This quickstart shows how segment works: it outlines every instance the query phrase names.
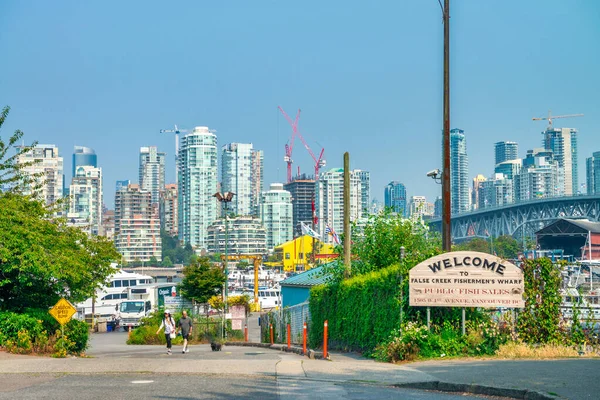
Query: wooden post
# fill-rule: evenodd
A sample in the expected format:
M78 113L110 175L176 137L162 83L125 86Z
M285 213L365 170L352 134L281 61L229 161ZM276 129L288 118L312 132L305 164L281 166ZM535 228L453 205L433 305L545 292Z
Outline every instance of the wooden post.
M466 329L465 328L465 307L462 307L462 334L464 337Z
M427 329L430 330L430 307L427 307L426 311L427 321Z
M270 334L270 344L273 345L274 343L273 328L272 324L269 324Z
M288 322L287 327L287 348L290 349L291 347L291 326Z
M343 213L344 247L344 273L347 278L351 275L351 238L350 215L350 168L349 153L345 151L343 161L344 165L343 180L344 183L343 188Z
M306 346L307 340L307 325L305 321L303 324L303 355L306 355L307 353L307 344Z
M248 329L247 324L245 324L244 329L244 337L246 342L248 342Z
M328 355L327 349L328 333L328 320L325 320L324 325L324 333L323 352L323 358L326 359L327 359Z

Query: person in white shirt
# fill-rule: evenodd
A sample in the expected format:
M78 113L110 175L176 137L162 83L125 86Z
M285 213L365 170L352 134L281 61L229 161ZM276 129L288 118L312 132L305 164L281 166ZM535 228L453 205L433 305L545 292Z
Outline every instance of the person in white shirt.
M171 356L171 341L175 336L176 329L175 326L175 322L171 315L170 310L165 310L164 317L158 330L156 334L158 335L164 327L164 332L166 340L167 346L167 354Z

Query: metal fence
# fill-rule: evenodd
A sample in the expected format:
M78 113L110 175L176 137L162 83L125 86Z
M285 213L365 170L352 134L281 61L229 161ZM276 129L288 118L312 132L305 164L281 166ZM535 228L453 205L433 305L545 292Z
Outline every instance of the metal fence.
M264 343L270 341L270 325L272 324L274 331L274 341L280 343L287 343L287 325L289 322L291 329L291 342L295 344L302 344L303 336L303 323L307 322L307 332L310 327L310 318L309 303L305 302L294 306L261 314L261 338Z

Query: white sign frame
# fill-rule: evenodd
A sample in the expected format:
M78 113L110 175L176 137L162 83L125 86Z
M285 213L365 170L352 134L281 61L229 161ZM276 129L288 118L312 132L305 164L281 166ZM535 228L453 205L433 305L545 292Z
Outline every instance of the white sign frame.
M525 302L523 298L524 288L524 283L522 270L513 264L496 256L487 253L467 251L460 251L440 254L418 264L409 271L409 306L438 307L518 308L524 308Z

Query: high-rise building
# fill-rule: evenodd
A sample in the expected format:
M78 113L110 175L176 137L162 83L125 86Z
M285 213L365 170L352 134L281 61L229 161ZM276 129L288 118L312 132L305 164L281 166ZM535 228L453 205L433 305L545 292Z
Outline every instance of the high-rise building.
M260 219L252 216L239 216L228 220L228 227L225 226L225 219L221 218L213 222L207 229L207 249L209 253L225 253L226 249L229 254L267 254L266 235L266 230L262 225ZM227 250L225 247L227 243Z
M450 137L451 187L451 214L457 214L469 211L470 198L469 197L469 181L467 147L466 138L463 130L459 129L452 129L450 132Z
M487 180L482 174L478 174L474 179L473 177L473 184L471 192L472 200L471 198L472 209L476 211L479 207L479 195L482 184L484 182Z
M518 159L518 145L516 142L508 141L503 141L495 143L495 166L506 161L514 160Z
M251 158L251 193L252 215L258 216L260 207L260 201L263 189L263 171L264 155L262 150L253 150Z
M49 206L54 204L63 197L64 187L63 158L59 156L59 149L54 145L40 145L35 146L30 150L20 155L16 160L16 164L31 164L22 168L22 172L31 176L37 176L32 183L35 187L39 187L35 192L44 203ZM33 194L34 188L30 186L25 189L25 194ZM56 215L62 215L62 211L58 210Z
M178 236L178 195L177 184L167 184L164 189L160 193L160 202L159 211L161 227L169 236Z
M70 199L68 219L73 219L75 225L83 227L84 225L86 231L94 235L99 235L102 218L103 194L102 169L91 166L78 166L74 177L70 186Z
M410 216L413 221L419 221L423 219L423 217L432 217L435 211L434 208L435 207L433 203L428 203L425 196L411 196L410 201Z
M231 143L222 147L221 164L222 192L235 192L236 194L229 207L234 214L239 215L257 215L258 207L258 203L262 189L262 151L255 151L252 144L236 143Z
M301 175L296 177L293 181L284 185L284 189L290 193L292 197L293 219L293 236L296 237L302 236L301 223L304 223L311 227L313 215L313 202L315 198L315 191L316 185L315 180L311 179L305 175Z
M178 181L179 198L178 207L179 225L178 232L180 240L195 247L200 251L207 248L207 227L217 219L217 202L213 196L217 190L217 136L207 127L196 127L193 131L181 137L180 142L178 160Z
M362 170L354 170L353 172L358 175L361 183L361 213L366 216L370 207L370 172Z
M591 195L596 194L600 194L600 152L594 152L591 157L587 158L586 163L586 173L587 193Z
M139 164L139 183L141 188L152 193L152 202L158 205L160 191L165 187L165 162L166 156L164 152L158 152L156 145L148 147L140 147Z
M396 181L391 181L386 187L384 193L384 200L386 208L391 208L393 212L405 217L408 216L407 201L406 189L405 185L401 183Z
M332 236L324 233L327 225L336 232L343 232L343 221L344 217L343 206L343 168L332 169L320 175L317 183L317 187L315 199L316 211L319 223L316 230L324 241L331 243L333 240ZM362 202L362 191L363 185L361 181L360 170L350 171L350 221L357 221L363 217Z
M560 196L564 195L564 186L562 170L554 159L552 151L540 148L528 150L526 157L523 161L523 166L519 174L514 177L514 196L516 201L524 201L539 198L544 198Z
M513 203L515 197L513 191L514 186L512 180L507 178L506 176L500 173L495 173L491 178L481 183L479 188L478 201L478 208L481 209L490 207L501 206Z
M153 257L160 261L162 256L161 249L160 222L154 212L151 192L143 189L138 184L130 184L117 192L115 198L115 246L126 262L141 261L148 261Z
M439 218L441 217L443 213L442 198L441 196L438 196L435 201L434 204L434 217Z
M114 210L108 210L104 211L103 210L101 227L99 235L107 238L110 240L114 240L115 230L115 216Z
M545 149L553 152L554 159L558 164L560 170L559 172L563 177L558 179L563 182L563 195L568 196L576 195L578 191L578 157L577 134L577 130L570 128L555 128L549 127L543 132L544 136L543 144Z
M82 146L75 146L73 155L72 176L75 177L77 168L81 166L88 166L97 167L97 156L94 150L90 148Z
M125 188L131 183L130 180L117 180L116 183L115 188L115 192L117 192L122 189L121 188L125 187Z
M266 243L268 251L272 251L274 247L293 239L293 213L291 193L283 189L283 184L278 183L270 184L270 190L263 193L260 203L260 217L263 225L266 231Z

